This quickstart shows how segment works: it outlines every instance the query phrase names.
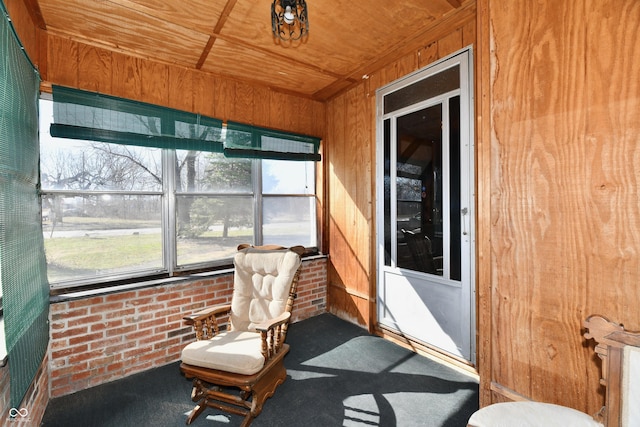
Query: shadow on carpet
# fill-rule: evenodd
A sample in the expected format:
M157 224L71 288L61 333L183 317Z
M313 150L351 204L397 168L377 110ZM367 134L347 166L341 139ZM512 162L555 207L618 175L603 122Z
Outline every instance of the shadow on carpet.
M262 412L251 425L257 427L279 426L328 427L332 426L391 427L463 427L472 413L478 408L478 385L475 379L368 333L364 330L327 313L290 325L287 341L292 348L285 359L288 378L266 402ZM190 398L191 382L182 376L177 363L165 366L50 401L43 419L43 427L108 426L184 426L187 415L194 405ZM226 427L240 426L242 420L240 416L224 414L209 407L191 426Z

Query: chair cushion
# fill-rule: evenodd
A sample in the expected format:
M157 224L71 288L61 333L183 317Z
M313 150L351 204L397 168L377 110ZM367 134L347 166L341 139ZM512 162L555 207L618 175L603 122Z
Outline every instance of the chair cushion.
M282 314L285 310L292 282L301 261L299 256L291 250L260 250L253 248L247 248L238 252L234 258L235 271L234 276L234 287L231 306L231 329L237 331L255 331L255 325L265 322Z
M183 363L196 366L247 375L255 374L263 367L265 360L261 352L261 337L259 333L251 332L232 331L219 334L208 340L200 340L189 344L183 349L181 358Z
M602 424L597 422L590 416L574 409L553 404L537 402L525 401L521 402L509 402L492 404L481 409L474 413L469 420L468 427L511 427L515 426L522 427L602 427Z

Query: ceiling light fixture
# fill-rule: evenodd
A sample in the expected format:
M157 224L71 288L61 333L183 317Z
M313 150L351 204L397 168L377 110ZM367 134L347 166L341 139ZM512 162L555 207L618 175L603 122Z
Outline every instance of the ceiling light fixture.
M271 8L272 16L272 29L274 37L284 41L293 41L298 40L307 35L309 31L309 27L306 0L274 0Z

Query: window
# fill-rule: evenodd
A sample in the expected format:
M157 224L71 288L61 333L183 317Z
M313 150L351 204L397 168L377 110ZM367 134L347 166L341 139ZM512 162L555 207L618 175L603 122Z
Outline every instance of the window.
M192 123L172 121L174 134L186 140L208 140L220 146L210 151L199 146L170 148L165 144L158 148L139 141L129 132L87 131L87 121L94 121L97 114L73 113L86 122L68 129L78 134L69 139L50 136L54 102L42 99L40 111L42 220L49 281L53 289L97 284L104 286L136 278L172 275L228 266L239 243L317 246L315 191L315 162L311 160L290 160L274 158L270 141L279 139L266 132L258 133L245 146L235 138L232 156L225 153L220 142L235 132L247 132L247 128L239 124L233 129L207 127L199 128ZM143 126L135 135L166 127L162 119L133 117L134 126ZM132 136L131 144L125 139Z

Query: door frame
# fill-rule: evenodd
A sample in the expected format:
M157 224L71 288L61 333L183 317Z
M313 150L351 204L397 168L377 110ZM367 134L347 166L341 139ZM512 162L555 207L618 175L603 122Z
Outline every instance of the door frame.
M380 301L381 283L384 273L384 233L384 138L383 119L385 115L382 101L384 96L436 74L456 64L461 66L460 97L460 136L463 146L468 152L469 156L461 156L460 171L469 170L466 181L461 177L461 193L466 192L469 201L468 211L463 221L468 230L469 246L469 303L470 327L469 334L471 355L469 360L461 360L467 364L476 365L477 345L476 302L476 280L477 276L476 265L476 197L474 96L473 51L472 46L468 46L396 80L376 90L376 175L375 210L376 214L375 235L376 299L376 326L380 328L385 326L380 324ZM425 103L427 98L413 104ZM438 348L432 347L436 352L443 353ZM421 343L432 349L427 343Z

